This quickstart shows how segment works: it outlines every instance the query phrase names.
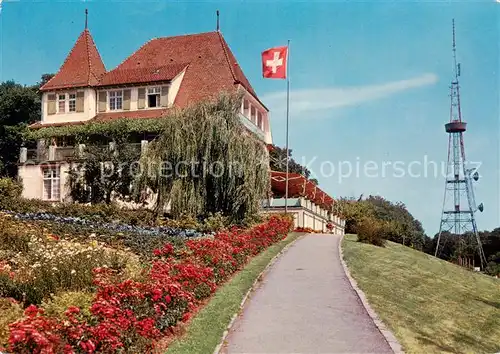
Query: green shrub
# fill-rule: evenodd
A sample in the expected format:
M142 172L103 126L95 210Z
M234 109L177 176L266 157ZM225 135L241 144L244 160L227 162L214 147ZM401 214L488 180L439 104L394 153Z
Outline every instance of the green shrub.
M356 231L358 235L358 241L371 244L378 246L384 247L386 242L386 237L388 230L388 226L386 222L376 219L372 217L368 217L361 219L358 223L356 227Z
M23 189L22 184L10 178L0 178L0 203L4 203L10 200L14 200L20 198Z
M17 283L8 276L10 275L4 273L0 273L0 298L13 298L20 301L23 299L24 294L24 290L22 285Z
M44 301L42 301L41 306L45 311L47 315L65 319L64 313L69 306L75 306L80 308L81 312L85 317L89 318L91 317L90 308L92 301L94 297L94 294L88 292L78 291L71 291L67 292L62 292L55 295L51 299Z
M161 220L161 225L167 227L185 229L192 229L197 230L201 229L201 225L200 224L194 217L190 216L183 215L182 217L176 219L172 219L168 218Z
M30 239L28 235L24 233L20 233L17 227L12 223L8 217L0 218L0 241L1 249L17 253L18 252L27 252L29 249L29 243Z
M241 226L246 228L250 228L265 221L269 216L270 218L271 214L265 215L265 216L261 214L256 214L252 215L249 215L244 218L241 223ZM287 214L283 214L281 215L285 215Z
M500 252L499 252L495 254L494 254L489 257L489 261L485 270L486 273L492 276L500 276Z
M194 290L194 294L196 299L199 300L205 299L211 295L211 289L209 285L204 283L200 283L202 284L197 285L195 289Z
M229 227L229 219L218 212L214 214L210 214L203 222L201 226L201 231L206 232L216 232L225 229L228 225Z

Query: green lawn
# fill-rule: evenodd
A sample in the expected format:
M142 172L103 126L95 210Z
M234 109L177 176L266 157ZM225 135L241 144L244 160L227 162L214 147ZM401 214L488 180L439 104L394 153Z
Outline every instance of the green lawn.
M222 338L223 333L226 329L232 317L239 309L240 304L243 298L255 281L258 276L265 268L273 257L277 255L284 247L298 238L302 234L296 233L291 233L286 239L270 247L266 250L252 259L246 267L236 275L216 292L210 301L193 319L189 325L185 336L171 344L167 351L167 354L177 354L184 353L188 354L197 353L212 353Z
M393 332L408 353L433 353L442 352L465 353L493 353L500 352L500 280L470 271L401 245L389 242L386 249L356 242L356 236L348 235L343 242L344 256L352 275L366 295L372 307Z

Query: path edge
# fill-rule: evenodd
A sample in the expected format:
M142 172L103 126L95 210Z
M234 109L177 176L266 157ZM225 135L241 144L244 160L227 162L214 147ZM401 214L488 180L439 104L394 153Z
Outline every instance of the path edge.
M229 334L230 329L232 328L239 314L240 314L244 307L251 294L254 292L264 276L270 271L270 269L281 256L293 245L307 234L304 234L299 236L294 240L288 244L278 253L272 258L266 266L259 274L256 278L254 282L243 298L237 311L232 317L229 323L224 332L220 342L214 350L213 354L220 354L226 340Z
M353 288L365 309L368 314L395 354L404 354L403 348L392 332L390 331L370 305L364 292L358 287L357 282L352 276L349 270L345 261L342 246L342 242L346 235L342 235L339 241L338 245L339 257L345 274L350 283L351 287Z

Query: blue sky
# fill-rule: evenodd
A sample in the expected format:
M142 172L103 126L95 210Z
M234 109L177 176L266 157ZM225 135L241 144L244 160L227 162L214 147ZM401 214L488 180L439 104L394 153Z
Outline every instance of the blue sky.
M500 226L499 81L500 5L493 0L480 2L313 2L185 2L135 1L39 2L3 0L0 18L0 81L12 79L24 84L37 83L42 73L56 72L84 26L84 8L89 8L89 27L107 68L112 69L150 38L215 30L215 9L221 10L221 30L247 76L261 98L271 110L274 143L285 145L285 81L261 78L260 52L269 47L283 45L291 39L290 66L291 88L290 143L295 159L305 161L316 175L323 189L335 197L379 194L391 200L404 202L431 235L438 231L445 179L433 173L432 162L427 162L429 175L425 176L424 161L433 161L438 165L446 161L448 140L443 126L449 119L449 84L452 77L451 19L456 18L458 59L462 64L461 88L463 118L469 125L464 137L468 160L481 163L481 178L476 185L476 199L485 204L485 211L477 216L479 229L490 229ZM365 173L362 168L367 164L379 167ZM406 172L404 176L393 166L396 162ZM343 177L348 171L348 164L354 169L350 177ZM360 165L360 173L356 174L356 164ZM386 164L385 175L381 165Z

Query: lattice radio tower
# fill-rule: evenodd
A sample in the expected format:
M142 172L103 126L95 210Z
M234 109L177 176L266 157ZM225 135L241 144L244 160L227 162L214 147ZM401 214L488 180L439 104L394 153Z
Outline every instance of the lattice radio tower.
M460 87L459 83L460 69L460 64L457 64L455 38L455 24L453 19L453 47L454 77L451 83L450 90L451 103L450 110L450 119L449 123L445 124L445 129L449 136L447 169L442 214L438 239L435 254L437 256L439 250L442 232L450 232L456 236L461 235L468 234L474 237L477 242L477 247L481 263L481 268L485 266L486 260L479 236L474 213L478 210L483 212L483 204L476 206L473 185L473 181L479 180L479 175L476 169L467 167L463 134L466 130L466 122L462 121L460 99Z

